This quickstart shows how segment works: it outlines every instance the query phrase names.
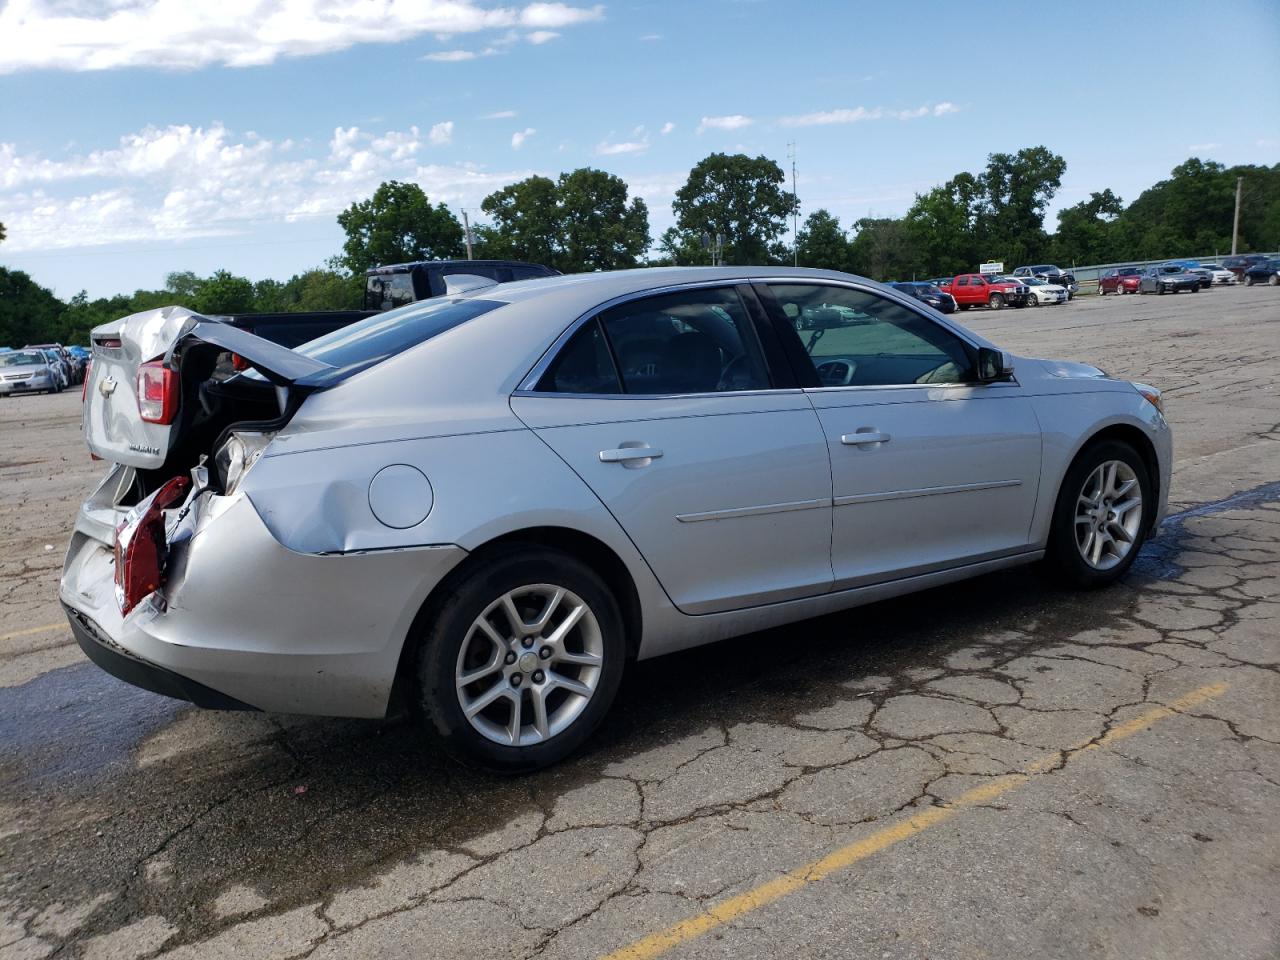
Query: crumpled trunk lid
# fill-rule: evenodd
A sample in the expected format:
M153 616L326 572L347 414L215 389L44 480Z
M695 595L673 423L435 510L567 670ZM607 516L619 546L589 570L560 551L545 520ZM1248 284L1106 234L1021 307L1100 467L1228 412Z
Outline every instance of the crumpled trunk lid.
M144 422L138 409L136 379L140 365L162 359L183 378L191 365L205 376L214 368L213 357L233 353L275 387L281 412L285 409L288 393L297 380L331 370L330 366L227 323L209 318L176 305L134 314L91 330L92 370L86 387L82 421L85 441L91 453L107 461L146 470L161 468L185 431L199 418L198 384L191 382L192 374L182 381L178 413L172 424Z
M91 453L107 461L140 468L153 469L163 465L169 448L173 426L144 422L139 414L136 390L136 374L141 364L163 357L194 314L184 307L173 306L137 313L95 328L91 331L92 371L85 389L82 424L85 442Z

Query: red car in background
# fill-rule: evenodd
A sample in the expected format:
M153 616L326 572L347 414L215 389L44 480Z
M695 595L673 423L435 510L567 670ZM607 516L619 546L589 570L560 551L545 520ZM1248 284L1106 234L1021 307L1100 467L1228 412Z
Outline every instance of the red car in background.
M951 295L961 310L967 310L972 306L979 305L999 309L1007 305L1025 307L1031 295L1026 285L997 275L984 275L975 273L958 275L950 281L939 286L942 291Z
M1109 271L1102 276L1099 281L1099 295L1105 295L1111 293L1123 294L1127 293L1132 294L1138 292L1140 279L1140 269L1136 267L1124 267Z

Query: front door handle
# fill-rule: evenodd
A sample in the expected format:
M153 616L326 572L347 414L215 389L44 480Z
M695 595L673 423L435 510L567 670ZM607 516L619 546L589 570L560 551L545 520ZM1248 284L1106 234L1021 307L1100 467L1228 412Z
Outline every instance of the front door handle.
M859 446L886 443L891 440L891 436L887 433L877 431L869 429L862 429L855 433L842 435L841 444Z
M599 460L604 463L621 463L624 467L635 468L646 466L654 460L663 456L662 450L637 443L625 443L618 448L599 451Z

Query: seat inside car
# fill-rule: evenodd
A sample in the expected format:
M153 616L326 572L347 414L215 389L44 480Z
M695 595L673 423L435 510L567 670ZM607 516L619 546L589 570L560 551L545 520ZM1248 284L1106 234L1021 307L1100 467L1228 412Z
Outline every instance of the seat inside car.
M661 372L668 383L668 389L674 392L689 393L713 392L717 390L723 368L720 348L712 338L704 333L694 331L679 334L668 341L664 348Z

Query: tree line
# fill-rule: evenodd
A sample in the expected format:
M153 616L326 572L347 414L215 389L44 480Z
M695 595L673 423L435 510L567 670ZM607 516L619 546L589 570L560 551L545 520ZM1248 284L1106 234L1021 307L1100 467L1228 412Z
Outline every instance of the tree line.
M975 269L979 262L1082 264L1221 253L1230 249L1236 178L1246 178L1239 233L1241 252L1280 249L1280 165L1234 167L1190 158L1127 205L1108 188L1059 211L1054 232L1045 229L1045 211L1061 186L1067 161L1042 145L989 156L984 170L960 173L916 198L904 217L860 218L847 225L821 207L808 214L791 247L785 240L790 219L798 210L780 165L765 156L713 153L696 164L672 201L675 223L653 243L647 206L619 176L585 167L552 178L534 175L489 194L480 205L486 221L473 226L470 238L473 257L528 260L568 273L644 266L708 264L714 247L727 264L791 264L843 270L882 280L933 277ZM361 305L364 271L378 264L465 256L468 238L461 222L442 202L433 204L418 184L390 181L336 217L346 237L341 252L325 264L285 280L251 280L220 269L205 278L186 271L168 274L164 287L90 300L83 291L64 303L24 273L0 267L0 346L47 341L84 342L91 327L137 311L178 302L204 314L354 309Z

